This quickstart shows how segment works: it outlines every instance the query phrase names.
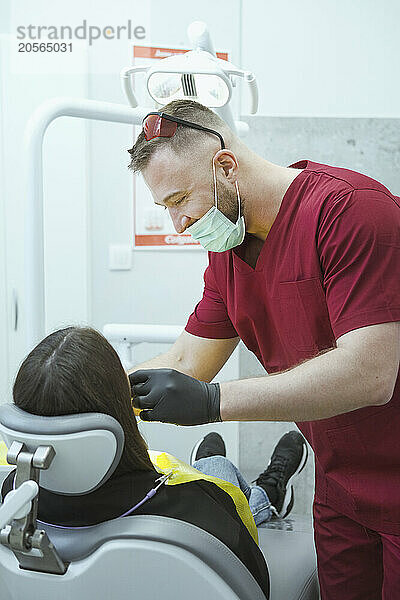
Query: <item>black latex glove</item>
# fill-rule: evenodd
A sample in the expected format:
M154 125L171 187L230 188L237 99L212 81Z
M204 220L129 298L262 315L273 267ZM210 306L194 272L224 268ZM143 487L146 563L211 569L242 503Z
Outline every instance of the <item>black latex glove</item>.
M198 425L212 422L221 421L220 410L220 389L218 383L205 383L172 369L162 368L160 369L139 370L129 375L134 407L141 409L140 418L145 421L158 421L183 425Z

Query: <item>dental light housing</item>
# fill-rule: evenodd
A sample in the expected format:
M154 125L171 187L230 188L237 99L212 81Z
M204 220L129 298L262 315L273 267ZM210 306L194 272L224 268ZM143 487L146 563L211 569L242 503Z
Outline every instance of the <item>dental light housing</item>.
M164 104L173 100L180 98L194 99L204 105L215 108L223 106L230 101L232 93L232 84L219 63L226 62L214 57L209 53L201 50L197 50L166 58L150 69L147 74L147 89L151 97L160 104Z
M177 99L192 99L211 108L220 108L228 104L232 96L232 89L236 82L234 77L241 77L246 81L250 89L251 99L250 113L253 114L257 111L258 99L256 80L254 74L237 68L230 62L219 58L207 51L198 48L181 54L174 55L158 61L156 65L146 67L140 66L124 69L121 73L122 85L132 107L137 107L137 102L132 88L131 79L132 75L139 72L145 72L148 92L155 102L162 105Z

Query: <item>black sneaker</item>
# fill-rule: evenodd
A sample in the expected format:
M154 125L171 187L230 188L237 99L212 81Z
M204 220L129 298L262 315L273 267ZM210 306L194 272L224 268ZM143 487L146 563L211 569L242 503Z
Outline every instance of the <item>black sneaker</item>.
M218 455L226 456L226 449L224 441L222 437L216 432L211 432L197 442L193 448L190 457L190 464L192 465L197 460L208 457Z
M276 510L278 518L286 518L292 509L294 502L293 480L303 469L306 463L308 455L308 450L305 440L301 434L294 430L285 434L279 441L275 448L270 461L265 471L259 475L259 477L254 482L266 491L271 503Z

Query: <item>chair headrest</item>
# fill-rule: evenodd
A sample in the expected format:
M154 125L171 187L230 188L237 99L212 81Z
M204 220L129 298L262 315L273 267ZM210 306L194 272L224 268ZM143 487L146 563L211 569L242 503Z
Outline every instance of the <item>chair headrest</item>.
M102 485L114 472L120 460L124 445L124 433L120 423L110 416L102 413L88 413L51 417L45 417L31 414L11 404L0 405L0 433L9 449L13 441L23 442L31 453L39 446L52 446L56 453L49 469L40 471L40 486L48 490L65 495L82 495L93 491Z

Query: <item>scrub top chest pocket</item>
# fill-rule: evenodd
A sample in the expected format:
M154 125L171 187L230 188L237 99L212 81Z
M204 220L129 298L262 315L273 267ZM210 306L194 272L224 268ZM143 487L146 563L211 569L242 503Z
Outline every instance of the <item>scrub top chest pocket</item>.
M284 343L299 353L310 356L324 349L335 347L335 340L331 326L324 292L319 276L301 280L280 282L279 287L279 297L281 332Z

